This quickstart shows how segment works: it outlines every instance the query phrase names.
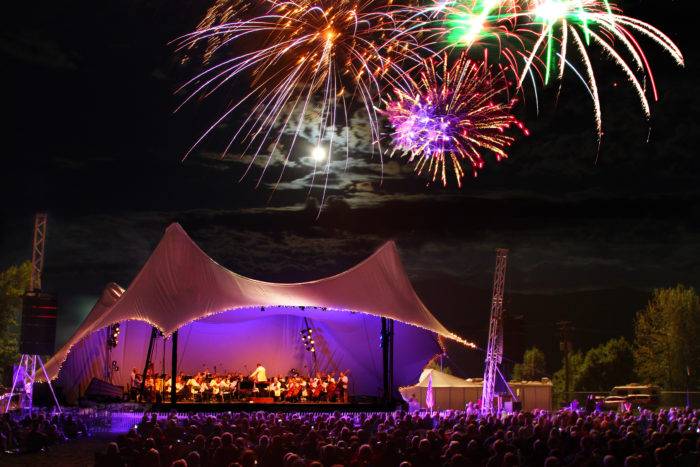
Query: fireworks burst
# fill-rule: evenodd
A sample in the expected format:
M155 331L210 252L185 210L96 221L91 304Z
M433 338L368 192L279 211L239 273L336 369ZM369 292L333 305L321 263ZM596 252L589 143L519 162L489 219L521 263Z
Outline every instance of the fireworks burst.
M526 73L537 54L544 53L544 83L548 84L555 69L560 80L567 65L573 67L567 57L567 52L572 41L581 58L587 79L589 91L593 99L596 126L600 138L602 131L600 104L595 74L587 48L591 43L598 45L625 73L638 95L645 117L650 118L650 108L644 84L647 80L651 86L653 98L657 101L658 95L652 70L641 46L635 37L635 33L655 42L675 60L678 65L684 65L682 53L669 37L656 28L639 20L623 15L618 8L606 0L527 0L525 9L520 14L533 30L539 30L538 37L531 49L530 54L518 83L522 85ZM627 61L623 55L630 57Z
M431 58L424 61L419 80L410 82L410 87L398 87L394 89L395 98L387 101L385 113L393 129L392 136L394 148L415 161L417 173L427 172L433 181L439 178L443 185L447 185L447 165L451 166L457 183L460 187L465 171L462 163L469 163L475 176L484 165L483 151L491 151L498 161L507 157L506 149L516 139L504 132L512 126L519 127L526 136L529 132L511 113L514 101L507 98L507 84L502 75L492 76L487 65L474 63L463 54L456 61L449 61L446 55L436 66L436 59Z
M384 85L385 75L402 60L415 54L409 46L413 38L410 34L401 34L395 29L393 20L384 3L371 0L267 0L252 8L248 18L203 27L180 41L180 50L186 50L203 41L214 44L209 56L223 57L219 62L207 68L182 87L190 92L185 102L196 96L209 95L234 78L244 76L251 80L249 91L229 107L220 118L204 132L187 154L191 152L212 130L246 103L252 109L231 139L224 154L236 140L247 143L246 151L257 157L263 149L273 154L284 134L293 135L284 163L289 160L302 124L311 113L319 114L316 147L325 146L327 178L337 128L347 126L350 107L356 104L365 109L370 125L373 143L380 144L375 101ZM313 104L320 101L320 109Z
M195 32L179 40L179 50L190 54L201 51L205 69L182 87L189 92L183 104L194 98L209 96L240 77L249 82L249 88L205 131L186 154L186 158L221 122L247 109L224 151L224 156L236 141L245 145L244 152L253 155L251 166L263 151L268 155L260 177L261 181L273 157L284 144L287 148L284 164L288 162L297 139L306 133L317 153L328 157L313 157L312 187L318 166L324 165L327 185L335 145L345 129L346 158L349 150L349 115L360 109L368 121L370 146L382 155L379 115L385 115L393 129L391 154L400 152L416 163L416 170L446 184L450 166L460 187L467 163L475 174L485 164L481 152L492 152L498 160L506 157L506 149L515 139L504 132L513 125L527 131L512 114L515 101L509 95L525 96L524 83L528 76L538 106L538 86L563 77L568 66L579 77L591 94L599 142L602 135L601 104L589 49L597 47L622 70L637 93L646 118L650 115L648 92L657 100L657 90L652 71L638 38L654 42L682 66L684 57L671 39L653 26L628 16L607 0L435 0L427 5L414 1L370 0L215 0ZM386 97L389 88L394 96Z
M592 98L596 125L599 138L602 134L601 107L595 73L589 51L591 45L595 45L623 71L637 94L645 117L650 118L650 108L646 84L648 84L654 100L659 99L653 73L643 49L636 36L651 40L669 54L679 65L683 65L682 53L669 37L656 28L640 20L623 15L619 8L607 0L465 0L449 1L441 0L427 6L405 8L411 12L410 27L423 30L431 45L442 50L459 47L475 55L481 54L485 48L495 46L497 52L490 55L503 65L501 69L514 74L520 91L529 75L536 97L537 91L535 76L539 76L544 85L549 84L554 76L561 80L567 67L574 71L585 84ZM576 58L571 55L570 50L576 51L583 69L581 73L575 68Z

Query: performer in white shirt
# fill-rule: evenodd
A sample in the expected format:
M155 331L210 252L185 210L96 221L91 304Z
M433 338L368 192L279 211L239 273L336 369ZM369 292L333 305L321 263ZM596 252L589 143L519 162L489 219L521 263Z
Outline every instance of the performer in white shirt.
M129 389L130 399L137 400L138 391L141 381L141 379L136 368L133 368L130 375Z
M263 367L261 363L257 363L256 365L256 369L254 371L250 376L251 379L256 382L267 382L266 371L267 370Z
M347 403L349 399L348 386L349 388L349 379L346 372L340 372L338 384L339 382L340 402Z
M188 386L190 390L190 394L193 398L199 393L200 385L196 377L193 376L193 377L188 380L186 384L186 386Z
M268 387L268 391L272 393L276 401L280 401L279 400L281 396L281 384L277 377L275 377L272 382Z
M211 394L212 398L223 401L222 397L220 396L221 386L221 378L217 376L217 377L214 378L209 382L209 386L211 390Z
M181 378L180 376L177 376L176 381L176 393L178 393L184 388L184 384L182 383ZM172 378L170 378L166 380L165 385L166 391L169 395L170 389L172 385Z
M137 378L138 372L136 368L133 368L130 374L130 388L135 388L137 385Z
M199 379L198 377L199 387L199 393L202 400L203 402L206 397L208 400L209 394L210 396L209 389L210 389L205 379L200 377Z

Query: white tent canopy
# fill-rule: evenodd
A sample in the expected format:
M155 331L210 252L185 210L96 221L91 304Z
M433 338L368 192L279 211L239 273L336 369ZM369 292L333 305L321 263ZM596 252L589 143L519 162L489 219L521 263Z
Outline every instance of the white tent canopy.
M432 374L432 388L445 387L472 387L476 384L472 381L439 371L432 368L426 368L422 371L417 384L410 387L428 387L429 377ZM479 385L482 383L478 383L475 385Z
M172 224L130 286L125 290L115 284L108 285L100 299L77 330L46 364L46 371L52 379L56 378L71 349L90 335L115 323L136 320L154 326L167 336L187 324L227 311L261 309L285 306L310 307L349 312L357 312L378 317L385 317L429 331L469 346L473 345L446 329L431 313L421 301L412 287L400 260L395 244L389 241L367 259L345 272L320 280L298 283L272 283L247 278L230 271L215 262L194 243L179 224Z

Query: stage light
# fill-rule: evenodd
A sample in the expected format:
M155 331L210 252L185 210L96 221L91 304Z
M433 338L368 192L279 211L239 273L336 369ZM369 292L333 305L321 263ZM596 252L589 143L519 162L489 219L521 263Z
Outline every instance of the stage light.
M116 347L118 344L118 337L120 333L120 323L113 323L109 328L109 333L107 341L107 345L109 349Z
M326 152L324 148L320 146L316 146L312 151L311 153L311 157L317 162L321 162L325 160L326 154Z

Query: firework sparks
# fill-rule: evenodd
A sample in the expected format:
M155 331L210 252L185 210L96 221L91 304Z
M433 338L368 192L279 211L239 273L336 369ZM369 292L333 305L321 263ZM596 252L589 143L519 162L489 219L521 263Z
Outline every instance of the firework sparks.
M592 98L599 141L602 135L601 103L589 49L596 46L624 72L638 95L645 116L650 117L649 93L657 100L656 82L639 39L644 38L657 44L682 66L683 55L670 38L651 25L625 15L607 0L435 0L427 5L408 0L395 3L391 0L216 0L195 31L178 42L180 52L201 52L205 69L182 87L189 92L183 104L194 98L209 96L240 77L249 80L249 87L196 141L185 158L221 123L246 108L246 112L223 152L224 156L235 142L245 145L244 153L253 155L251 166L263 151L270 154L260 176L261 181L278 147L287 146L286 165L302 129L312 125L313 168L312 187L319 166L327 182L334 153L333 146L350 124L348 116L360 108L369 122L371 147L383 155L379 119L383 113L392 127L392 153L403 153L416 163L416 170L446 184L450 166L460 187L467 164L475 174L484 165L483 152L492 152L499 161L514 138L504 132L513 125L527 131L511 113L515 102L510 93L525 97L524 82L528 76L538 105L538 82L545 85L562 78L568 66L582 80Z
M249 4L241 0L216 0L207 10L204 16L195 29L199 31L213 30L217 25L229 23L242 14L248 9ZM225 42L232 37L231 34L222 33L224 34L212 34L207 38L203 40L199 37L197 41L191 41L186 47L189 53L193 53L196 46L202 42L206 42L204 51L202 53L202 62L206 64L210 62L215 51ZM191 56L185 55L182 60L182 63L186 63Z
M635 37L635 33L653 41L665 51L680 65L684 64L682 53L669 37L656 28L639 20L623 15L619 9L606 0L529 0L520 14L532 29L539 29L539 36L531 48L529 57L520 77L519 84L522 85L527 71L538 54L544 54L544 83L548 84L554 71L561 80L568 62L568 50L572 41L581 58L593 101L597 132L602 137L602 126L598 88L593 67L589 56L588 47L592 43L600 47L619 67L626 75L638 95L641 107L647 119L650 115L650 108L645 87L642 83L649 81L654 100L659 99L652 71L643 49Z
M505 132L512 126L519 127L526 136L529 131L510 113L515 101L507 99L507 82L502 76L492 76L486 64L477 64L463 54L455 61L449 61L446 55L438 65L433 57L423 63L419 81L411 81L409 88L399 87L394 89L395 98L387 101L385 113L393 130L392 135L394 147L415 162L417 173L427 172L433 181L440 179L443 185L447 185L447 166L452 168L456 182L460 188L465 171L463 163L469 164L474 175L485 165L482 152L489 151L499 160L507 157L506 149L516 139Z
M506 62L507 69L517 75L518 89L522 89L525 79L535 72L547 86L555 75L560 81L567 66L584 78L593 100L595 120L599 138L602 134L601 107L596 80L589 49L592 44L599 47L625 74L638 95L644 116L650 118L650 107L645 83L649 84L653 98L658 99L656 84L643 48L635 36L643 37L657 44L679 64L683 65L682 53L669 37L656 28L639 20L623 15L619 8L607 0L463 0L439 3L423 8L423 13L415 15L423 28L431 32L431 38L439 38L445 47L462 47L468 51L479 52L486 46L496 44L499 53L490 55ZM572 49L579 56L583 71L579 73L574 67L575 59L569 55Z
M316 147L324 147L327 178L333 152L335 128L347 126L350 107L354 105L364 108L370 124L372 142L380 144L375 102L385 84L385 75L406 57L415 54L410 46L413 36L398 32L385 3L368 0L301 0L293 1L267 0L254 7L246 19L239 19L220 24L202 23L205 27L185 37L180 43L180 50L186 50L202 41L216 44L210 49L209 56L222 57L221 61L210 66L183 86L190 91L185 103L196 96L210 95L235 77L246 76L251 82L249 91L228 108L225 113L204 132L185 157L219 124L232 115L245 103L252 109L231 139L223 154L237 141L245 142L247 151L257 157L263 149L273 154L284 134L292 135L285 163L289 160L301 127L308 114L319 114ZM313 104L320 101L320 110Z

